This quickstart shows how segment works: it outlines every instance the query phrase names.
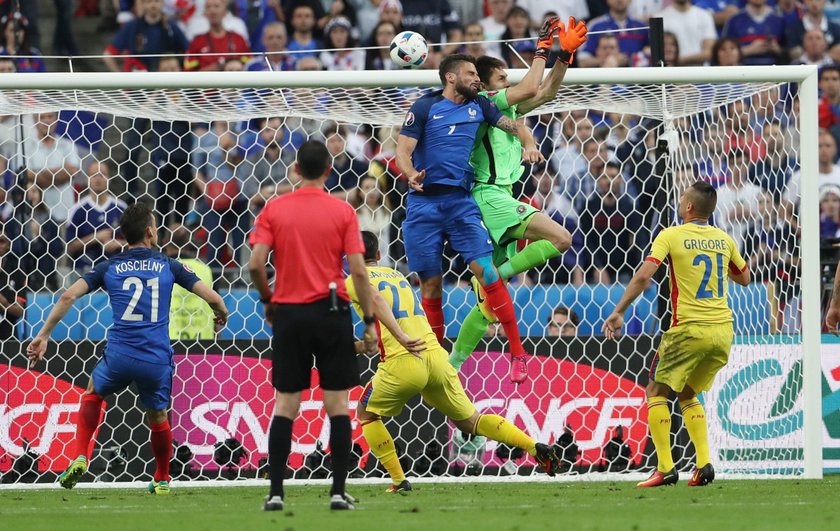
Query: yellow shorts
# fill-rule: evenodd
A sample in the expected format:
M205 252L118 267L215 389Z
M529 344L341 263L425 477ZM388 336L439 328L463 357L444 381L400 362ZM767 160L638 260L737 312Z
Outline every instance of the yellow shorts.
M427 403L450 419L457 421L466 419L472 416L476 409L465 393L456 371L449 363L448 354L442 347L437 349L424 351L422 360L412 355L403 355L390 359L380 364L374 376L364 389L361 400L367 411L380 416L396 416L401 412L406 402L419 393Z
M709 389L717 372L726 365L734 335L732 324L701 324L689 323L679 325L666 331L663 336L650 370L650 379L655 382L667 385L676 392L682 391L686 385L698 393Z

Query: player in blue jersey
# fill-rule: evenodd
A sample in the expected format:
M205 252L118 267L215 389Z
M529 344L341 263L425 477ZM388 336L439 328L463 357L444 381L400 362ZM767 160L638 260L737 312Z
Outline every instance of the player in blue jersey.
M523 157L527 162L539 162L542 158L525 126L502 114L493 102L478 94L481 84L473 56L455 54L445 57L438 71L444 89L424 96L414 103L406 116L397 142L396 159L399 169L407 178L411 189L408 196L406 217L402 227L409 267L419 275L423 309L439 341L443 341L444 331L442 307L442 257L445 240L461 255L485 290L488 303L503 326L511 347L511 381L521 384L527 377L526 354L520 339L512 300L492 262L493 247L478 207L470 192L475 176L469 159L476 143L482 141L489 125L518 136L524 146Z
M99 425L103 401L106 396L121 391L133 382L137 386L141 403L146 408L151 429L151 444L157 468L148 490L153 494L168 494L172 437L167 417L174 369L173 354L168 332L170 303L173 285L177 284L199 296L211 306L218 326L227 322L227 311L222 298L182 264L152 249L157 243L157 229L153 213L145 204L137 203L127 208L120 220L120 228L128 245L125 251L97 265L63 293L47 318L46 322L27 349L31 367L44 357L51 332L80 296L102 287L108 292L114 317L113 325L108 331L105 352L95 367L80 406L76 435L76 457L58 479L64 488L72 488L86 471L91 448L91 441Z

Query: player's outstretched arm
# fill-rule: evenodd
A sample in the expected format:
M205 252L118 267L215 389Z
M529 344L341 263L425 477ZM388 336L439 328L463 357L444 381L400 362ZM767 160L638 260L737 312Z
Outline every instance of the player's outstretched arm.
M422 183L425 176L425 170L418 171L413 164L412 157L413 153L417 146L418 140L400 133L397 140L396 153L396 160L397 166L400 171L407 179L410 187L418 191L422 191Z
M54 328L63 318L78 298L89 292L89 284L83 279L79 279L62 294L56 304L50 312L45 323L36 336L27 348L27 354L30 364L30 368L34 366L37 362L43 359L49 338Z
M378 335L375 326L373 295L373 291L368 279L367 272L363 256L360 252L347 255L347 260L354 285L356 289L356 293L362 310L365 326L364 339L366 350L369 354L375 353L378 348Z
M536 95L520 104L517 110L522 114L526 114L555 98L564 78L569 65L576 50L586 42L588 30L583 21L575 21L574 17L570 17L567 25L559 24L558 38L561 49L561 53L544 82L540 85Z
M562 25L555 16L546 19L538 34L537 45L537 52L527 73L518 84L507 89L505 95L509 106L516 105L533 98L537 95L544 73L547 58L558 30Z
M517 121L503 115L494 125L496 127L518 138L524 149L523 153L530 152L529 156L534 160L526 160L526 162L539 162L545 160L536 145L533 135L523 120Z
M659 264L649 261L645 261L635 274L627 286L625 292L613 311L605 321L602 327L603 334L609 339L613 339L619 335L624 323L624 314L627 309L648 287L652 278L659 266Z
M534 96L520 103L517 112L524 115L555 98L564 78L569 65L560 61L556 61L545 80L540 86L538 90Z
M214 313L216 325L221 327L226 324L228 317L228 311L221 296L201 280L200 280L192 286L192 292L204 300L210 307Z

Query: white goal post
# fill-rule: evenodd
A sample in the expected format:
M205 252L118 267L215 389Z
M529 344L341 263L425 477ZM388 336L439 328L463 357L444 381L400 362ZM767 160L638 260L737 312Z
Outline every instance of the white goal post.
M133 119L200 121L238 121L276 116L398 128L411 101L420 94L420 89L439 86L437 71L417 71L303 72L89 73L46 73L0 76L0 115L34 114L62 109L106 114ZM743 100L766 88L788 84L795 85L800 110L793 119L798 129L798 144L795 148L801 176L798 222L800 230L798 280L801 291L801 313L790 345L801 348L801 442L789 443L801 449L801 457L791 466L796 477L821 478L823 473L823 438L822 409L820 245L818 168L818 69L814 66L759 66L751 67L600 68L568 70L559 97L531 114L560 113L582 108L644 117L664 124L666 134L700 112ZM0 346L8 360L21 355L5 347L12 344L0 337ZM510 79L514 84L523 78L525 70L511 70ZM679 160L678 139L671 138L672 159ZM671 209L679 182L668 183ZM759 467L745 472L774 474L772 465L767 471Z

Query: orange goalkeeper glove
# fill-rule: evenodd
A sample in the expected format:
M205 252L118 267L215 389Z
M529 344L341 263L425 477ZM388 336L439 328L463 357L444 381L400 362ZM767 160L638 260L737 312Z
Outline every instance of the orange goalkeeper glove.
M558 31L562 26L557 17L549 17L544 23L539 32L537 42L537 49L535 53L535 58L541 58L546 61L554 40L558 33Z
M567 64L571 64L575 51L587 41L587 34L588 30L583 20L576 22L574 17L569 17L567 26L558 33L558 38L561 50L558 56L559 60Z

